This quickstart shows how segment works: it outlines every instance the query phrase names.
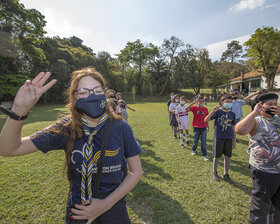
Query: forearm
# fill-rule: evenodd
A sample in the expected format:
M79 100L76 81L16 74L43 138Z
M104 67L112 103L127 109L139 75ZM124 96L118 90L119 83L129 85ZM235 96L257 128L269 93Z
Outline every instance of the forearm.
M197 101L196 100L194 101L187 106L186 109L187 110L189 110L191 106L195 104Z
M250 99L254 96L258 95L258 93L255 93L251 94L243 99L247 102L245 103L248 103Z
M136 185L140 180L143 172L142 173L142 168L141 170L132 172L129 172L125 179L124 180L110 195L106 197L106 203L110 208L115 204L121 199L129 193Z
M256 124L255 122L255 118L258 114L258 112L254 111L253 111L242 120L236 124L235 129L236 133L240 134L241 135L245 135L251 132L254 128Z
M204 120L205 124L206 122L208 126L208 122L210 121L210 119L215 112L216 111L211 111L211 113L206 116Z
M17 121L12 119L8 117L8 118L2 129L0 136L0 156L8 156L12 155L15 150L20 146L21 142L21 135L22 127L24 123L24 121Z

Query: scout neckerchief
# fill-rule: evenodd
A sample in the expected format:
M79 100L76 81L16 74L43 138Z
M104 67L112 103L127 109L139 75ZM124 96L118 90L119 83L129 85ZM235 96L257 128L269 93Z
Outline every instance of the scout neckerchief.
M222 127L222 132L226 131L228 126L227 125L229 120L228 119L228 112L231 110L227 111L226 111L224 107L220 107L222 108L220 109L226 113L225 118L225 119L224 123Z
M90 131L90 127L88 126L86 118L82 115L82 128L84 132L87 137L87 140L84 155L82 166L82 174L81 193L81 200L84 205L86 201L87 200L91 200L92 196L92 183L93 161L93 156L94 158L93 151L93 146L94 146L93 142L93 138L98 132L105 124L108 117L106 113L102 115L100 120L99 121L99 122L92 132Z
M270 118L263 116L261 116L261 117L269 122L274 125L278 134L280 135L280 125L278 121L277 123L277 118L274 116Z

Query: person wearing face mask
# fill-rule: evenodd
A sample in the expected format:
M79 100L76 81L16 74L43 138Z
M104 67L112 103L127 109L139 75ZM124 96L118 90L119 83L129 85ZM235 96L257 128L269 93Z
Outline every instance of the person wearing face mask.
M200 137L201 139L201 154L205 162L210 160L207 157L207 153L206 142L207 138L208 122L203 121L208 114L208 109L204 106L205 104L203 96L199 96L198 98L191 103L186 107L186 110L191 111L193 114L193 119L192 123L194 136L194 140L192 148L192 155L196 155L196 150L198 145L199 139ZM199 104L194 106L193 107L194 104Z
M251 141L250 150L249 166L252 178L252 194L250 212L249 223L260 224L280 224L280 116L280 106L277 106L278 95L273 93L261 93L256 100L257 103L252 112L236 125L236 133L243 135L248 135Z
M231 110L235 113L236 117L236 123L237 123L242 119L243 115L242 107L249 103L250 99L255 96L259 94L259 90L258 92L252 94L244 98L244 97L238 94L238 92L234 92L232 95L233 100L232 103L232 108ZM239 97L243 97L243 100L237 98Z
M177 93L173 99L169 107L169 111L171 114L170 124L172 127L173 132L174 136L174 139L177 139L178 125L177 120L175 115L177 106L178 106L180 101L180 97Z
M221 100L221 105L215 106L209 115L205 118L205 122L209 122L211 120L215 120L214 126L215 146L213 164L213 169L212 176L214 180L219 181L220 179L217 172L218 164L220 158L224 153L224 168L223 177L226 182L233 183L229 176L229 172L232 150L236 145L236 135L234 129L236 122L235 118L235 114L231 111L232 103L232 96L228 95L224 95Z
M179 123L180 141L180 147L183 148L184 148L183 139L183 132L185 129L186 137L186 143L188 147L189 145L189 134L188 127L189 125L188 112L186 109L187 105L185 105L186 101L187 103L188 101L185 96L181 96L180 99L180 104L177 106L175 115L177 120L178 125Z
M70 186L66 209L65 223L78 224L102 223L109 224L130 223L126 207L125 197L139 181L142 175L142 170L139 155L141 150L128 123L115 114L107 102L105 95L106 84L104 78L93 68L85 68L73 72L70 86L67 93L70 115L57 121L52 125L28 137L21 138L21 132L26 116L39 99L41 95L53 86L57 80L51 81L45 84L51 73L40 73L31 81L27 81L18 91L11 111L6 111L9 116L0 134L0 156L19 156L40 150L45 153L54 150L64 149L66 156L66 170ZM7 139L14 139L8 142ZM127 173L127 164L129 169Z
M175 94L176 93L172 92L170 94L170 98L167 103L167 109L169 120L169 124L171 122L172 114L169 110L169 107L172 102L173 98L174 100ZM172 131L173 133L173 129L171 125Z

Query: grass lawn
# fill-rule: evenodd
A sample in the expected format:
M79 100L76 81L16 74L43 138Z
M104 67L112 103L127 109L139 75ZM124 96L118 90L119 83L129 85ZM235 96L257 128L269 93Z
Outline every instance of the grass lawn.
M248 165L248 155L246 151L248 143L247 136L238 136L239 142L233 152L230 175L234 183L229 184L222 180L218 182L211 179L212 166L212 150L213 120L210 124L210 131L207 138L207 148L210 161L205 163L200 155L192 156L190 147L179 149L179 140L174 140L168 122L168 115L166 109L166 102L140 102L132 105L136 112L129 111L129 122L142 147L146 149L141 155L141 159L144 172L142 179L133 191L127 196L129 215L133 223L177 224L196 223L247 223L250 203L251 180ZM64 151L53 151L46 154L39 152L15 158L6 158L0 157L0 223L27 223L63 223L67 193L69 186L66 178L63 174L64 160ZM61 105L54 105L50 106L38 106L33 109L29 116L23 129L23 135L27 136L52 123L58 115L64 114L68 111ZM0 129L4 125L6 116L0 113ZM218 171L221 176L223 170L223 162L221 159ZM250 112L250 107L246 105L243 109L245 115ZM190 141L192 145L193 133L190 125ZM215 104L210 103L206 105L210 111ZM189 118L191 125L192 117L191 112ZM8 142L14 139L7 139ZM200 148L196 151L200 153Z

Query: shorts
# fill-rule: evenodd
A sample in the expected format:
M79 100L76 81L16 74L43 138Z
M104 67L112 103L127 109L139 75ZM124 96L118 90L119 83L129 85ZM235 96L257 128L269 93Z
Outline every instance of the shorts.
M219 158L224 154L226 156L231 157L232 153L232 139L225 139L221 138L217 138L215 140L216 142L216 146L214 150L214 157Z
M180 123L179 126L179 130L188 130L189 128L188 129L189 125L188 117L182 117L185 119L180 119L180 116L179 118Z
M125 198L122 198L121 200L116 203L113 207L106 212L101 215L95 220L90 224L131 224L127 211ZM73 220L69 217L73 214L69 211L72 206L70 203L70 198L69 196L67 203L64 224L83 224L87 223L87 220ZM104 194L105 197L102 196L97 198L104 198L109 194Z

